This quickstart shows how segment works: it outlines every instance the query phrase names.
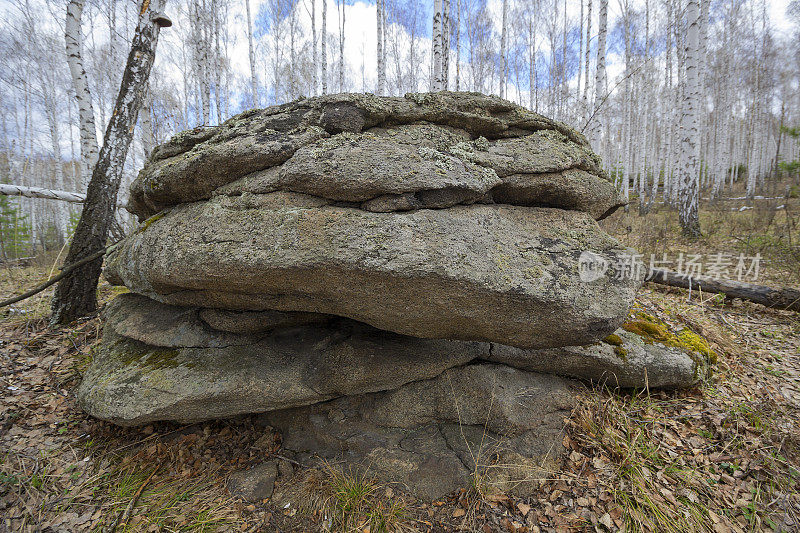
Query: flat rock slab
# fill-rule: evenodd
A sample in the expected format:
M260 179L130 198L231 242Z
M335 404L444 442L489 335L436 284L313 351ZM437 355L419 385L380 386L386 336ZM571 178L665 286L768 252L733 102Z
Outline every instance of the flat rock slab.
M376 213L330 204L316 196L278 192L234 197L219 196L207 202L179 205L125 239L107 260L106 277L114 284L123 284L135 292L170 304L238 310L267 310L313 312L347 317L386 330L416 337L496 342L520 347L537 348L589 344L609 335L621 324L643 280L643 269L632 269L631 275L616 276L611 270L592 281L580 281L579 257L588 250L613 265L629 263L633 253L602 231L587 213L557 209L475 204L438 210L426 209L400 213Z
M494 344L488 360L535 372L549 372L621 388L639 388L643 387L673 389L695 386L709 375L710 364L707 358L699 354L645 339L634 333L619 329L600 342L584 346L573 346L535 350L529 350Z
M322 404L266 414L262 419L282 432L284 448L296 453L296 457L304 461L316 457L336 464L340 461L389 483L399 483L402 488L421 498L436 499L475 483L486 489L525 495L530 493L557 470L564 450L562 442L564 423L575 404L570 382L558 377L522 371L496 364L474 364L448 370L437 378L408 384L394 391L343 398Z
M131 187L129 210L144 219L172 205L208 199L214 194L284 191L311 194L337 201L365 203L368 210L387 211L445 207L462 203L501 201L513 203L520 197L529 205L590 211L597 219L625 204L582 135L573 129L503 100L474 93L442 93L434 95L410 94L403 98L347 94L317 97L236 115L220 126L180 133L167 143L157 147ZM510 185L522 194L493 194L492 188L503 185L511 174ZM589 173L594 180L570 171ZM402 197L388 202L385 195Z
M209 310L167 305L130 292L119 296L106 307L103 340L76 394L83 409L91 415L123 425L139 425L162 420L197 421L308 405L344 396L396 389L409 382L434 378L447 369L480 361L489 361L544 373L560 374L627 387L685 387L696 383L708 368L695 356L656 343L646 344L633 333L617 331L627 355L624 359L614 350L621 347L607 343L555 349L524 350L496 344L414 338L383 331L346 319L326 316L324 321L274 327L271 312L264 315L270 327L262 331L257 324L249 324L259 333L241 334L214 330L200 318ZM503 413L502 420L512 423L517 415L512 404L494 406ZM409 399L405 414L416 416L417 408L427 413L430 406L424 402L416 408ZM396 396L418 390L410 386ZM433 393L419 390L420 397ZM480 386L473 395L478 401Z
M342 396L393 389L411 381L437 376L448 368L470 362L489 350L483 343L455 343L440 340L418 339L379 330L344 318L327 325L310 325L285 328L264 336L222 334L214 341L215 332L198 320L196 310L188 310L153 302L135 294L123 294L109 304L102 344L77 390L79 404L90 415L122 425L139 425L158 420L199 421L311 404ZM160 323L164 326L162 333L155 327Z

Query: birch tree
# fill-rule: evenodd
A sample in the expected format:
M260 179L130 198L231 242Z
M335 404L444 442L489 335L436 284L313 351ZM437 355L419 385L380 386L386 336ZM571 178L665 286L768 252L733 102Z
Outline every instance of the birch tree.
M501 64L500 95L501 98L506 98L506 86L508 71L507 43L508 37L508 25L507 21L508 5L508 0L503 0L502 3L501 39L501 48L500 50Z
M384 0L376 0L376 7L377 33L377 88L376 92L379 96L385 94L386 86L386 69L384 52L385 24L385 11Z
M144 92L154 60L160 28L172 25L163 13L165 0L150 0L143 3L139 15L139 21L132 42L120 89L88 188L85 203L65 263L72 264L103 250L114 215L124 162L133 136L133 131L144 96ZM72 271L58 283L53 297L51 323L65 324L97 310L96 289L102 267L102 257Z
M700 9L697 0L689 0L686 11L685 66L685 92L682 103L681 138L681 164L679 170L679 219L684 234L692 238L698 238L700 234L698 207L698 180L699 176L698 155L698 124L699 76L698 70L700 50Z
M322 16L321 39L321 59L322 63L321 68L321 81L322 95L327 94L327 54L326 50L327 40L327 0L322 0Z
M251 15L250 0L245 0L247 26L248 52L250 71L250 82L251 104L254 107L259 107L259 102L256 69L255 53L253 41L253 33Z
M607 20L608 0L600 0L599 6L598 23L598 37L597 62L595 80L595 97L594 108L588 119L595 126L589 129L591 132L591 139L597 151L602 129L601 115L599 112L604 103L603 101L606 84L606 48Z
M345 32L345 27L346 7L344 4L344 0L337 0L338 17L339 41L339 59L338 78L339 92L344 92L344 81L345 63L344 54Z
M584 84L582 104L582 110L581 121L585 123L589 110L589 102L588 98L590 79L589 73L590 71L590 50L592 11L592 0L588 0L587 7L586 30L585 70Z
M449 36L449 0L434 0L434 7L432 29L432 60L431 91L435 92L447 90L448 82Z
M79 128L81 153L82 185L87 185L91 172L97 160L98 149L92 99L88 84L87 75L83 65L83 42L81 26L81 21L84 4L83 0L70 0L67 6L65 25L65 40L66 54L79 112Z

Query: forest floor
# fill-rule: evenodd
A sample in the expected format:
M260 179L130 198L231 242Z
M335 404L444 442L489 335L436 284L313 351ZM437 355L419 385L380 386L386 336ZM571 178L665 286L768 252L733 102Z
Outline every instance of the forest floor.
M514 532L593 530L710 531L800 531L800 315L748 303L647 284L637 299L637 304L667 323L688 327L706 338L718 356L714 375L698 387L681 391L616 391L587 386L576 409L564 423L565 463L532 497L521 499L503 493L467 487L442 501L422 502L368 478L355 478L298 465L292 475L279 478L277 485L300 484L308 496L305 505L278 507L268 500L251 503L232 498L225 486L229 475L280 454L280 436L267 432L250 417L187 425L161 423L139 428L121 428L89 418L77 407L73 391L99 342L101 319L95 316L61 329L47 327L49 291L11 308L0 326L0 533L10 531L136 531L318 531L326 527L336 531L507 531ZM781 286L800 284L797 229L789 212L735 211L723 207L702 212L706 236L698 243L683 241L674 227L675 213L657 212L640 219L632 210L603 223L605 228L644 253L761 254L765 259L759 283ZM48 265L0 269L0 298L18 293L48 276L55 258ZM102 304L107 302L119 291L103 283L98 291Z

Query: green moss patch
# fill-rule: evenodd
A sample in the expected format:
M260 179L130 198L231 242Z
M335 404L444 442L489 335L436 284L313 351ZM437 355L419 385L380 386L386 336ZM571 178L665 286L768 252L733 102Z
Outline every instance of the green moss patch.
M636 313L634 319L623 323L622 328L639 336L646 344L658 343L672 347L680 348L692 353L701 355L708 361L712 363L716 362L717 356L710 348L706 340L701 336L686 329L676 332L672 332L667 324L646 313Z
M609 344L615 346L622 346L623 342L623 340L618 335L614 334L611 334L606 337L602 340L607 344Z
M151 225L165 216L165 212L161 212L154 215L145 220L142 224L139 231L142 232L146 231Z

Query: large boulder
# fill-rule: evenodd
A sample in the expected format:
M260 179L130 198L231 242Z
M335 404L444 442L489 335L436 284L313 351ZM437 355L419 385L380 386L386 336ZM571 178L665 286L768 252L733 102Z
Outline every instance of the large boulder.
M219 189L230 194L238 191L269 192L277 190L305 193L339 201L366 202L369 210L400 210L424 207L441 207L478 201L531 205L588 211L597 218L606 216L625 203L602 170L599 159L579 132L504 100L473 93L440 93L426 95L410 94L403 98L350 94L323 96L241 114L216 127L185 132L155 150L131 187L129 209L144 219L171 205L208 199ZM516 192L509 195L506 183Z
M315 312L343 316L386 330L417 337L485 341L534 348L589 344L611 333L620 325L642 282L643 270L634 268L629 275L616 275L612 269L593 280L582 281L579 271L581 254L589 252L613 265L629 262L633 252L603 232L587 213L557 209L475 204L404 212L378 213L334 204L319 197L283 192L214 197L210 201L179 205L144 224L140 230L126 238L108 258L105 276L114 284L124 284L133 291L169 304L255 311L266 310Z
M509 492L520 495L528 495L558 469L564 449L562 444L564 424L576 402L570 382L554 376L527 372L496 364L473 364L448 370L434 379L413 382L389 392L347 397L323 404L264 414L264 421L282 432L284 448L293 452L303 461L318 457L333 464L343 461L385 481L398 483L417 497L429 499L439 498L461 487L476 486L481 490Z

